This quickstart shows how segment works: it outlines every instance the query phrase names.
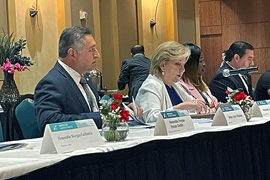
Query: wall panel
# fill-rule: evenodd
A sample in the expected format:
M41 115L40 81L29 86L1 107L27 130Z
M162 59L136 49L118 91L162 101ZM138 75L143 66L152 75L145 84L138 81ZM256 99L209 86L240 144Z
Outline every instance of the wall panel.
M201 37L201 48L204 55L204 59L206 64L206 72L203 76L204 81L208 84L212 76L216 71L219 67L222 62L222 58L221 53L223 51L221 43L222 37L220 36L205 36Z
M222 3L221 9L222 16L222 20L224 25L233 24L242 24L249 23L264 22L269 21L270 4L270 0L246 0L242 1L238 0L223 0Z
M268 63L270 43L270 0L245 0L247 1L229 0L214 1L208 0L200 0L200 12L201 32L202 50L207 53L204 59L210 59L206 69L212 69L204 74L206 83L213 76L212 68L218 67L219 62L215 62L212 57L220 57L223 50L227 50L233 42L240 40L248 42L254 46L255 50L255 60L254 58L255 65L259 67L258 73L253 73L252 76L253 87L255 87L258 78L266 69L270 69L270 63ZM221 24L217 26L217 17L221 17ZM214 43L212 42L215 37L220 35L220 38ZM220 10L218 7L218 1L220 4ZM220 16L216 15L219 11ZM221 27L221 31L219 30L219 26ZM211 62L211 67L208 66Z

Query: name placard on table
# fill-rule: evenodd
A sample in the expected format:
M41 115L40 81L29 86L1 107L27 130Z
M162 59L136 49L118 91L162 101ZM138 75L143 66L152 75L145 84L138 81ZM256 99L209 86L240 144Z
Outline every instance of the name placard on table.
M194 130L194 125L190 116L189 115L188 111L184 110L172 110L174 111L169 111L161 112L157 120L155 128L154 133L155 136L160 135L168 135L177 134Z
M247 121L243 112L240 106L238 105L227 105L225 106L220 106L216 112L216 113L213 119L212 126L224 126L240 124L247 122Z
M83 149L104 144L104 142L97 129L96 125L92 119L88 119L84 120L70 121L65 122L49 124L46 125L44 134L40 154L48 153L64 153L69 152L80 149Z
M269 117L270 115L270 100L262 100L260 101L256 101L253 106L252 108L253 112L253 117Z

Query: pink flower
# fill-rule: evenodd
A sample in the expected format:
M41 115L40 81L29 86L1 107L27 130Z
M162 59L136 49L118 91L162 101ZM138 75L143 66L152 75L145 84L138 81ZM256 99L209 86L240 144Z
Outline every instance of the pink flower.
M14 68L10 68L8 71L8 73L13 74L14 72Z
M6 60L6 64L5 61L1 67L1 68L3 71L7 71L8 73L13 74L15 70L22 71L26 70L27 68L26 66L22 66L18 63L14 64L16 65L11 64L10 60L7 58Z

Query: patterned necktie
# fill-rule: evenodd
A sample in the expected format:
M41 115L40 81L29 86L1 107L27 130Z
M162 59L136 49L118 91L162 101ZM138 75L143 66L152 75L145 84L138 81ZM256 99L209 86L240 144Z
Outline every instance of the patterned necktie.
M90 90L89 89L86 79L85 79L83 75L80 80L80 84L81 84L86 94L88 102L90 106L90 111L93 111L93 102Z

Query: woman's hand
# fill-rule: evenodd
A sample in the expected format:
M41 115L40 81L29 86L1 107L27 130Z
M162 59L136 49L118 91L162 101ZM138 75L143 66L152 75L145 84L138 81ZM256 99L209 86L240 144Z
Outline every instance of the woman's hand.
M174 109L189 110L196 110L198 114L201 114L210 113L211 109L206 105L205 106L205 102L201 100L195 99L194 100L188 101L183 102L175 106L174 105Z
M142 115L143 110L137 105L136 104L137 113L136 117L140 118ZM131 104L128 104L128 107L134 111L133 106L134 106L133 103L129 103Z

